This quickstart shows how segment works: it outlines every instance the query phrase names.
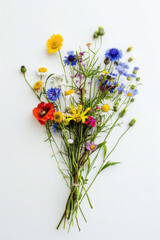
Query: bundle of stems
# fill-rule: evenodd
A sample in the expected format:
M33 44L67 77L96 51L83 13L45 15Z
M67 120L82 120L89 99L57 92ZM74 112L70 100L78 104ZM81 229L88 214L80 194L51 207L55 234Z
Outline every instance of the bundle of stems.
M137 88L140 79L137 75L137 68L134 68L132 75L127 73L128 65L120 61L121 55L119 49L111 49L105 53L104 63L100 64L98 55L102 45L102 38L104 34L99 30L99 34L94 33L94 46L91 50L91 43L87 44L87 50L83 51L70 52L67 57L63 61L60 49L58 51L64 74L59 77L53 73L49 74L45 80L45 75L40 75L40 79L39 83L41 86L37 89L38 82L32 87L26 77L26 69L23 65L21 68L25 80L40 102L37 108L33 112L34 115L45 128L48 136L46 141L49 142L53 156L57 162L58 168L67 186L71 190L66 202L63 214L57 227L57 230L63 221L64 229L67 221L69 230L75 219L79 230L78 214L81 213L85 221L87 221L84 213L81 207L82 200L86 197L91 208L93 208L88 192L100 173L110 166L118 164L120 162L110 162L109 159L111 154L118 144L121 139L135 123L135 118L129 122L128 126L117 139L112 149L108 152L107 145L111 132L117 127L123 124L122 119L125 115L130 104L134 103L134 97L137 92ZM92 180L88 181L91 170L96 166L97 167ZM114 59L113 53L119 50L119 59ZM103 150L103 160L99 159L99 154ZM57 138L61 138L61 145L57 144ZM48 108L48 104L52 104L51 108Z

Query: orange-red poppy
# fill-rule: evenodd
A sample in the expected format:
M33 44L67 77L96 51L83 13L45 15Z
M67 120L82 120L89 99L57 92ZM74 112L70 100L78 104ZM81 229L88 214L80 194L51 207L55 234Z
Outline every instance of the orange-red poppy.
M41 102L37 107L33 109L33 114L35 117L40 123L42 125L46 124L46 121L49 120L53 120L54 116L55 109L53 107L55 106L51 103L47 103Z

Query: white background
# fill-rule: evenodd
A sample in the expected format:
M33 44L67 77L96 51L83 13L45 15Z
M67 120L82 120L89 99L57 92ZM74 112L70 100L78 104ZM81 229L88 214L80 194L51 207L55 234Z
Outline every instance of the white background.
M160 21L159 17L160 5L159 0L136 0L132 1L126 0L83 0L79 1L73 0L36 0L1 0L0 17L0 64L1 68L0 77L1 116L0 121L1 132L0 146L1 150L0 159L0 240L20 240L83 239L134 240L160 240L160 234L160 156L159 152L160 144L159 110L160 98L160 67L159 63L160 51ZM121 165L110 168L101 175L89 193L94 209L90 209L87 200L82 205L88 221L87 225L80 216L79 220L82 231L78 232L76 224L72 229L69 235L61 228L57 231L56 226L64 209L64 205L67 198L68 192L57 169L54 158L50 158L51 152L48 144L43 142L46 137L43 127L32 117L32 109L39 103L24 81L19 69L21 65L26 65L28 70L27 75L32 85L37 79L35 71L38 66L45 65L51 71L58 73L62 72L57 53L53 56L48 55L45 48L46 40L54 33L59 33L63 35L64 43L62 54L69 50L74 50L92 40L92 33L100 25L104 26L106 32L103 42L102 59L105 50L110 47L117 47L123 50L130 45L134 45L133 55L136 59L134 64L140 67L140 75L143 83L136 101L129 111L128 118L137 117L137 123L122 140L110 160L115 161L122 161Z

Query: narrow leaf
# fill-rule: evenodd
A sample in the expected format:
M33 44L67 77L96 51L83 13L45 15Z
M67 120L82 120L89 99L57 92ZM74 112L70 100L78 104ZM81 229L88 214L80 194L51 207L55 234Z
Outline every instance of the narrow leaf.
M104 159L105 157L107 152L107 148L105 144L103 145L104 153Z
M106 168L110 166L111 166L121 163L119 162L112 162L108 161L103 167L99 173L102 171Z

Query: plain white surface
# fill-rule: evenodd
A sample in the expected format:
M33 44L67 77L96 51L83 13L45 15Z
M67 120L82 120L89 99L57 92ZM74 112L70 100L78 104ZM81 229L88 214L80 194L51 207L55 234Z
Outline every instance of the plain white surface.
M160 101L160 73L159 69L160 45L160 35L159 20L160 2L156 0L136 0L132 1L124 0L107 0L89 1L63 0L59 1L53 0L12 0L1 1L0 16L0 60L1 70L0 74L1 84L1 117L0 121L1 133L0 146L1 150L0 159L0 240L25 240L78 239L86 239L131 240L160 240L160 223L160 155L159 151L160 145L160 127L159 123L160 115L159 107ZM38 79L34 71L40 64L48 67L50 71L63 72L57 56L49 56L46 52L45 44L47 39L54 33L59 33L63 35L64 39L63 53L69 50L75 50L79 45L84 46L88 42L92 41L92 32L100 25L104 26L106 33L104 38L102 54L109 47L117 47L124 49L130 45L134 45L135 49L132 55L136 57L135 64L141 67L140 74L143 83L136 101L129 111L129 117L136 117L138 120L135 126L122 140L110 160L115 161L120 161L124 164L111 168L98 178L96 183L89 193L94 209L90 209L87 200L82 205L88 221L87 225L80 216L81 233L79 233L75 224L69 235L60 228L59 232L55 229L63 211L68 192L57 169L54 159L50 158L51 151L47 143L42 142L46 139L45 131L32 116L32 109L38 102L24 81L19 69L21 65L25 64L28 70L27 74L32 84Z

